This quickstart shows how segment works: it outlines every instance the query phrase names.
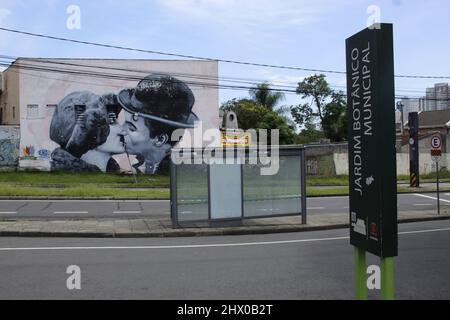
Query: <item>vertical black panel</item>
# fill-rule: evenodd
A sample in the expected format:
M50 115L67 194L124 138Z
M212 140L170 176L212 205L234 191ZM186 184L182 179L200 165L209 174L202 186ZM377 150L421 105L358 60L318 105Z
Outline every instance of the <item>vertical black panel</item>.
M398 254L398 242L396 174L395 117L395 101L393 43L393 29L391 24L382 24L380 29L366 29L348 39L346 43L347 51L348 105L349 127L350 200L351 244L381 257L392 257Z

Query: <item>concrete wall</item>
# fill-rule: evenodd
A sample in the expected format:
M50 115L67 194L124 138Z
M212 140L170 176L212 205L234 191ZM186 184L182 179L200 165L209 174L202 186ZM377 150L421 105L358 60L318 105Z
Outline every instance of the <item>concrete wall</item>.
M0 125L20 125L20 117L19 82L19 72L11 67L3 72L3 84L4 90L0 96L0 112L2 115L0 121Z
M316 146L307 146L307 169L308 175L317 175L321 176L332 175L348 175L349 171L349 166L347 148L346 144ZM421 151L419 155L419 169L421 174L427 174L435 171L435 165L431 158L430 151L430 144L427 139L421 142ZM409 175L409 153L402 152L404 153L397 153L397 175ZM450 153L443 153L442 159L439 164L440 168L450 170ZM403 148L403 151L408 151L407 148Z
M20 131L19 127L15 126L0 126L0 170L9 169L13 169L17 168L19 161L19 149L20 135Z
M332 176L340 173L344 169L340 167L341 163L335 159L335 155L338 154L347 152L347 144L334 144L312 145L308 145L306 149L307 167L307 171L308 175L315 176Z
M348 175L348 153L340 153L338 154L334 154L334 162L335 170L337 175ZM433 162L429 153L419 153L419 170L421 174L428 174L435 171L435 163ZM409 154L403 153L397 153L397 175L409 175ZM441 162L439 164L440 168L445 169L450 169L450 154L448 153L443 154Z
M29 61L20 59L15 63L40 64L47 68L55 68L55 64L50 64L45 61L65 63L56 67L78 71L99 72L131 76L133 80L101 78L91 76L27 70L20 76L20 107L21 141L20 168L30 169L51 170L53 163L52 153L62 147L50 138L49 133L55 110L54 106L60 104L65 97L76 92L87 91L100 96L107 94L117 95L125 89L130 88L135 88L142 79L150 74L161 73L169 75L184 82L192 91L195 98L195 103L192 110L202 122L203 130L214 128L219 128L219 98L218 91L215 87L218 83L218 63L214 61L167 61L145 60L69 60L65 59ZM132 171L127 156L123 153L111 156L120 167L122 171ZM30 117L27 110L29 105L38 105L35 115ZM135 154L131 156L131 164L137 169L142 160L138 160ZM117 70L83 68L72 64L111 68L115 68ZM123 109L118 116L118 121L122 126L125 122L125 113ZM204 77L204 79L192 78L192 74ZM198 85L194 82L206 83L213 86ZM78 162L77 166L82 163L85 168L89 167L84 162ZM183 139L180 145L185 145L187 141ZM74 163L80 159L70 159ZM192 137L194 131L189 129ZM118 71L117 69L127 70L128 71ZM138 70L133 73L129 70ZM106 171L102 167L100 171Z

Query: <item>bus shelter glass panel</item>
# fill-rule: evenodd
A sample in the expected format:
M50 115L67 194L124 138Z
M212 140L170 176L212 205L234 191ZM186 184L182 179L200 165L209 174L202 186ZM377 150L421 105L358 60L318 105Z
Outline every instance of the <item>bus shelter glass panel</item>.
M212 220L230 219L237 218L242 218L242 180L241 170L242 166L238 164L229 165L225 164L221 165L213 164L210 169L211 217Z
M280 156L280 167L278 173L274 175L265 176L261 175L261 166L246 164L243 169L244 203L244 218L257 217L298 214L302 213L302 182L301 177L302 165L300 156Z
M178 221L182 222L197 221L207 221L209 217L208 179L208 166L206 165L181 165L177 166L177 191Z

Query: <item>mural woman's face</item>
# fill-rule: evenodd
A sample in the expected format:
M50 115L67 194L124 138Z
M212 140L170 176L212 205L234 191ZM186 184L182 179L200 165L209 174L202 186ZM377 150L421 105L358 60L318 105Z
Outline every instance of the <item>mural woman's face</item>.
M125 147L123 142L122 137L126 134L123 128L118 122L114 122L114 123L110 125L110 133L105 143L97 148L98 151L111 154L116 155L125 153Z

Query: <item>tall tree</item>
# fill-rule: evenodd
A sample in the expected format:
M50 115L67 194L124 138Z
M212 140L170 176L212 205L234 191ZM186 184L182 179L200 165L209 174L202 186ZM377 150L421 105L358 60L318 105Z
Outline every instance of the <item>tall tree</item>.
M279 103L285 99L284 93L280 92L276 92L271 89L271 83L265 82L260 84L259 84L254 88L250 90L250 97L258 104L256 105L262 106L272 111L276 111L276 107L277 107Z
M301 95L301 98L308 101L292 108L291 113L294 120L300 126L305 127L313 123L318 119L326 138L330 139L331 141L336 142L345 140L347 133L346 101L342 92L336 92L330 88L325 75L320 74L309 77L300 82L297 89L297 94Z
M347 139L347 107L343 92L337 92L332 94L332 98L331 102L325 105L324 110L324 115L322 123L322 127L326 137L333 142L338 142L343 141Z
M298 118L299 114L303 114L309 117L319 117L321 122L323 121L324 114L323 112L324 106L333 93L333 90L329 86L325 75L321 74L322 75L315 75L307 78L300 82L297 89L297 94L301 95L302 99L307 99L311 100L308 103L300 105L297 107L293 108L293 115L294 119Z
M285 105L279 106L280 103L285 100L285 94L282 92L272 90L271 83L265 82L260 84L259 84L254 88L249 91L250 96L253 101L259 106L264 107L276 113L284 119L289 126L297 127L295 123L291 116L291 107Z

